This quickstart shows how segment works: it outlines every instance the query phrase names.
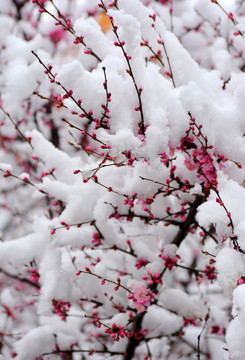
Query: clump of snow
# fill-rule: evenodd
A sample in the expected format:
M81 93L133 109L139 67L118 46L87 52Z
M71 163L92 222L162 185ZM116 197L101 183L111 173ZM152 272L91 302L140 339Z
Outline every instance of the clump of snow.
M22 360L31 359L40 356L43 352L43 344L45 344L45 348L47 352L51 352L55 347L55 338L50 335L55 333L55 328L49 325L34 328L21 339L17 342L15 347L17 352L17 359Z
M179 289L165 289L162 293L159 299L162 305L167 309L172 311L177 314L190 319L203 318L207 314L208 310L206 305L201 301L192 296L188 296L186 293Z
M228 247L224 247L219 253L216 258L216 267L218 271L218 280L223 289L225 295L230 298L232 297L233 290L236 288L238 279L245 274L245 263L242 254Z
M159 308L153 305L148 310L143 322L143 327L148 329L151 333L153 337L158 333L162 333L161 334L166 336L171 334L180 330L183 325L183 320L181 317L174 314L164 309Z
M128 321L128 316L125 312L125 314L121 313L119 314L117 314L110 319L110 323L111 325L114 324L117 326L121 326L125 327L127 325Z
M227 344L229 348L229 353L232 360L238 360L243 359L245 351L245 325L243 321L240 321L239 317L238 317L233 320L227 330L226 338Z
M7 172L5 171L10 171L11 173L12 168L11 164L1 163L0 162L0 167L3 171Z

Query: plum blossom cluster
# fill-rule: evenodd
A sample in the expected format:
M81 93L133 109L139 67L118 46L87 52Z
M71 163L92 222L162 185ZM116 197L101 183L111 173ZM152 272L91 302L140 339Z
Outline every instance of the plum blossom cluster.
M225 335L225 330L224 326L223 328L219 325L213 325L211 329L211 334L216 334L222 336L220 335Z
M71 305L70 304L69 302L62 301L54 299L52 300L53 308L53 312L58 315L61 319L61 320L65 321Z
M165 250L161 249L161 254L159 256L163 261L164 259L164 266L168 268L169 271L171 271L176 264L180 258L181 257L177 254L174 256L170 256L166 254L165 256L164 251Z
M105 333L110 335L111 338L115 341L119 342L120 338L123 338L128 335L127 332L122 325L117 326L116 324L112 324L112 327L110 328L105 329Z
M35 269L28 269L29 275L29 280L34 283L38 284L40 276L39 271L38 273L38 268L33 268Z
M207 265L205 269L205 273L208 279L213 280L217 278L217 275L215 273L215 266L213 266Z
M2 312L3 313L7 314L6 315L14 320L16 319L16 316L11 309L11 308L4 304L1 305L3 309Z
M149 289L143 284L138 284L135 288L133 294L129 294L127 298L133 301L132 306L133 308L137 308L135 309L140 312L144 312L146 309L146 307L150 306L151 302L151 299L155 297L156 294L149 291Z

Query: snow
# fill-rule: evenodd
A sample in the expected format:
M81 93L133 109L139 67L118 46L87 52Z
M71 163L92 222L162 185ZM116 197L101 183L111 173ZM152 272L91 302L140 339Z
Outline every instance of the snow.
M207 313L207 307L201 301L189 296L181 290L177 289L167 289L163 291L159 300L164 307L171 311L189 319L193 319L205 317Z
M11 172L12 168L11 164L1 163L0 164L1 171L2 169L5 173L7 171Z
M31 234L8 242L0 243L1 254L0 255L1 263L3 268L8 268L12 265L17 266L21 265L24 263L29 263L33 258L41 256L43 252L44 246L44 236L38 233L31 233Z
M236 288L238 279L244 274L245 270L245 265L244 260L242 254L239 253L231 248L226 247L221 250L217 256L216 261L216 267L218 271L218 280L223 289L226 296L231 297L234 289Z
M244 323L239 320L239 318L235 318L232 322L228 328L226 338L227 344L229 347L229 353L232 358L232 359L237 360L243 359L244 357L245 346L244 345L244 332L245 330Z
M53 360L64 351L73 352L73 360L83 359L126 358L125 352L135 344L131 359L191 359L197 356L198 337L206 323L201 338L201 357L244 359L245 305L244 300L245 252L244 132L244 37L234 34L237 29L244 30L244 8L241 2L224 0L218 4L208 1L174 1L171 15L171 1L135 0L119 0L116 7L109 0L101 3L102 8L93 0L56 1L56 9L52 2L39 0L50 13L38 11L40 5L26 1L18 11L17 6L0 0L0 42L1 46L0 81L1 104L0 127L0 168L2 172L0 202L1 239L0 244L0 331L2 338L2 358L24 360L47 357ZM115 27L105 32L98 19L104 5ZM55 40L50 34L54 30L63 35ZM73 42L80 35L87 46ZM52 69L55 80L46 69ZM55 24L59 18L63 25ZM37 51L38 59L31 51Z
M151 306L148 311L144 319L144 325L143 323L144 328L146 328L151 332L153 337L158 333L159 333L166 336L176 332L179 331L183 324L183 322L182 318L164 309L161 309L154 306Z
M75 21L74 25L74 29L76 33L78 36L82 36L86 35L84 40L86 45L86 49L93 49L93 50L100 58L104 59L108 54L112 54L116 52L116 48L113 45L109 40L110 39L105 38L97 22L92 18L84 19L85 18L80 18Z

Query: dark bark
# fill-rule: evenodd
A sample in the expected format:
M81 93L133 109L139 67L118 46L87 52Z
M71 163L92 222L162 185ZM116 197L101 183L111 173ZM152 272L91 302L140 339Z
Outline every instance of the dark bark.
M198 195L193 203L192 205L191 203L191 207L187 216L186 220L181 226L173 242L173 244L176 244L178 248L179 247L181 243L185 238L187 235L189 231L190 226L194 223L195 223L195 219L197 211L197 209L203 202L203 196Z
M179 247L181 243L186 237L189 231L190 226L195 223L195 219L197 211L197 208L202 204L204 200L203 196L199 195L198 195L190 206L190 209L186 219L186 221L181 224L178 224L179 228L180 227L178 232L173 242L175 244ZM141 340L132 336L131 338L130 336L128 343L125 353L124 360L132 360L134 356L135 352L135 351ZM142 324L144 316L147 313L145 312L138 315L133 324L133 328L132 331L138 334L141 329L142 331ZM156 283L150 288L153 292L157 293L157 284Z
M57 128L54 124L51 130L51 141L54 146L58 148L59 148L59 143L60 143L59 139L58 126Z
M128 343L125 353L124 360L131 360L133 357L136 349L140 342L140 340L139 340L133 336L131 338L130 336ZM140 313L134 321L132 330L134 333L138 333L141 329L143 320L145 313Z
M21 0L23 1L19 0L20 1L16 0L12 0L14 5L15 5L17 13L16 14L16 20L19 20L17 21L21 20L22 16L21 18L21 10L24 5L25 5L26 1L27 0Z
M68 353L66 354L65 354L61 356L62 358L62 360L72 360L72 353Z

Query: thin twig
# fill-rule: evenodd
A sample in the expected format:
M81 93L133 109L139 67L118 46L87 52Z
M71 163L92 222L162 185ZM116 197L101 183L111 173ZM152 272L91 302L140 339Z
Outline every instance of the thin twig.
M118 46L122 49L123 54L128 66L127 72L130 76L133 82L137 95L139 104L138 109L140 111L140 115L141 119L140 126L141 134L145 136L145 126L144 121L143 106L141 98L142 90L142 89L138 87L131 65L130 61L131 57L128 56L126 52L124 47L125 43L124 42L120 40L117 30L117 25L116 27L111 16L110 16L108 17L111 23L112 27L112 29L117 39ZM103 0L99 0L101 1L101 5L104 10L106 13L108 12Z
M2 269L0 269L0 273L1 273L12 279L21 281L22 282L36 288L36 289L40 289L40 285L37 283L35 283L31 281L30 280L17 275L11 274L6 271Z
M6 111L4 110L2 106L0 106L0 108L2 111L8 118L14 126L14 127L24 140L30 145L32 149L34 149L28 138L25 136L19 128L17 124L13 119L10 114Z
M198 341L197 346L197 359L200 360L201 353L200 349L200 345L201 337L205 329L207 322L209 318L209 309L208 312L205 318L205 321L202 329L200 333L197 338Z
M223 8L223 6L216 0L211 0L211 2L219 6L219 7L226 15L232 22L234 24L238 31L238 34L242 36L244 39L244 36L242 32L241 32L237 26L238 25L238 21L234 18L232 13L227 14L229 13Z

